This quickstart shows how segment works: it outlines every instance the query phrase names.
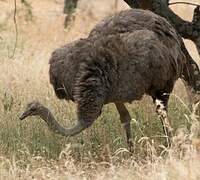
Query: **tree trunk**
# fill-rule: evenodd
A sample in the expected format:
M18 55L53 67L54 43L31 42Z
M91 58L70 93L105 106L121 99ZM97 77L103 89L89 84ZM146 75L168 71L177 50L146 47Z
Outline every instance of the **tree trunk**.
M63 10L65 14L70 14L74 12L74 11L77 6L77 4L78 0L64 0L64 10Z
M64 0L64 9L63 11L65 15L66 13L66 15L65 19L64 24L65 29L70 23L73 19L73 13L75 10L76 9L78 0Z

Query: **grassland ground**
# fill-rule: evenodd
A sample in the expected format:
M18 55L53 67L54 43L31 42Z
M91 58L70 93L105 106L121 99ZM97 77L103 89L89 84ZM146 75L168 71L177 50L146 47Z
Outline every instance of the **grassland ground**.
M63 28L64 17L63 12L63 0L27 1L30 6L24 6L21 1L17 1L17 13L18 39L15 55L11 58L15 42L15 29L13 21L14 4L12 0L0 0L0 40L0 144L0 179L70 179L123 179L175 179L200 179L200 153L200 142L198 138L198 106L195 112L190 110L187 96L184 85L178 81L169 102L169 115L174 131L174 138L175 144L171 150L167 149L163 146L164 140L161 124L155 112L155 108L150 97L145 97L140 101L127 105L132 118L132 126L135 136L135 154L131 156L127 149L124 131L120 123L115 107L111 104L104 106L102 114L91 127L75 137L67 138L56 135L49 130L44 122L37 118L30 118L22 122L18 118L27 103L33 100L38 100L49 107L62 125L70 126L76 118L76 105L70 102L61 101L56 98L52 88L49 83L48 70L48 59L55 48L81 37L86 37L91 28L102 18L117 11L128 8L121 0L116 7L114 1L99 0L93 1L81 0L75 13L75 20L68 29ZM192 6L176 6L175 11L187 19L192 13ZM187 46L196 61L200 62L193 44L187 41ZM182 12L184 8L189 8L186 15Z

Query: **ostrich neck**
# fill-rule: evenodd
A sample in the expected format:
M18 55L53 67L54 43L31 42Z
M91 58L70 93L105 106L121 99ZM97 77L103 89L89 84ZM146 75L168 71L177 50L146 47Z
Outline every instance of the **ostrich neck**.
M66 137L75 135L79 133L84 129L85 129L85 127L81 125L80 121L78 121L76 125L75 125L71 128L65 128L59 124L56 120L53 115L48 108L44 107L43 106L40 110L39 116L45 121L50 129L54 132L63 136L67 136Z

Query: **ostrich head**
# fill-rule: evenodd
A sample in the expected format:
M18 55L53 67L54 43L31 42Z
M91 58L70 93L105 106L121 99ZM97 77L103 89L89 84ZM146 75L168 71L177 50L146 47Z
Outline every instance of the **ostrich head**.
M24 112L20 115L19 119L22 120L23 120L29 116L33 116L40 115L41 109L42 109L42 105L38 102L34 101L34 102L29 103L26 108Z

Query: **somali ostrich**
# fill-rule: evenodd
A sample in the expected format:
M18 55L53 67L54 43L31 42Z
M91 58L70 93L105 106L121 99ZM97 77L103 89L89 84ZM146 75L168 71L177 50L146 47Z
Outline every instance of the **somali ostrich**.
M127 140L130 148L132 148L131 138L132 139L130 124L130 116L124 104L126 102L130 102L141 99L144 94L150 95L157 106L157 112L162 120L165 133L168 137L171 128L167 119L167 103L175 82L181 76L186 65L185 57L181 50L181 44L178 39L178 36L173 28L162 18L164 22L170 26L169 32L156 31L144 28L136 30L132 32L115 33L95 38L95 36L75 41L64 46L54 51L50 60L50 68L49 73L50 77L50 81L54 88L57 98L75 101L77 104L77 114L78 120L74 127L67 129L59 125L49 110L38 102L34 102L27 105L25 112L21 115L20 119L24 119L29 116L39 115L48 125L54 132L66 136L72 136L79 133L83 130L90 126L99 115L104 104L114 102L119 113L121 121L124 125L126 132ZM167 41L161 41L159 37L166 37Z

